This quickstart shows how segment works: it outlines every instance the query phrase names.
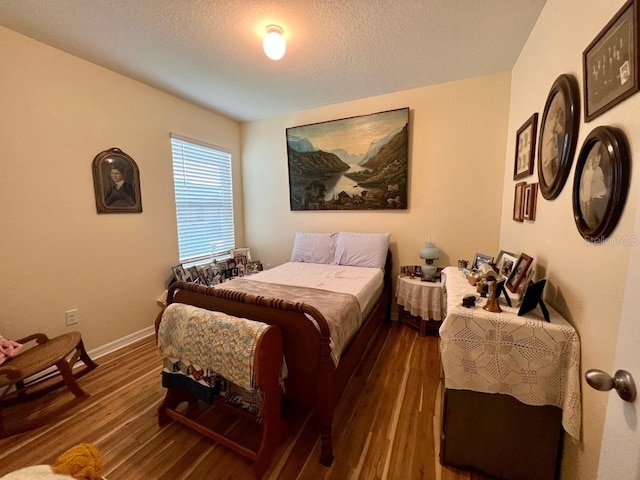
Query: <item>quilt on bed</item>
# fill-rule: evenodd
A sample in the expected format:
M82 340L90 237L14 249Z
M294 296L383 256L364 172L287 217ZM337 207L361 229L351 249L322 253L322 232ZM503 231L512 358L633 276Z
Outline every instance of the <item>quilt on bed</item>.
M324 316L328 324L331 338L330 343L333 362L337 367L342 351L362 322L362 315L358 300L354 295L304 287L299 287L254 281L246 278L236 278L223 284L216 288L243 292L268 298L275 298L293 302L305 303L319 310Z

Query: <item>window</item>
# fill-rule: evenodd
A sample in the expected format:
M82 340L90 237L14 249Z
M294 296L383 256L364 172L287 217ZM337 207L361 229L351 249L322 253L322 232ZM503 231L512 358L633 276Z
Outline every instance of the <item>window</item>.
M235 246L231 164L231 154L219 148L177 136L172 133L171 137L178 237L180 263L191 263L227 253Z

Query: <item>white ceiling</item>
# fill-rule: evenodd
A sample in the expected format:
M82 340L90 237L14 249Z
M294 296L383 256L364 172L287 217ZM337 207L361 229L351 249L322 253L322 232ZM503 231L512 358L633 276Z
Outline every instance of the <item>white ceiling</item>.
M295 111L511 69L530 33L546 0L0 0L0 25L240 121L260 119ZM272 22L284 28L287 47L285 57L277 62L268 59L261 50L264 27Z

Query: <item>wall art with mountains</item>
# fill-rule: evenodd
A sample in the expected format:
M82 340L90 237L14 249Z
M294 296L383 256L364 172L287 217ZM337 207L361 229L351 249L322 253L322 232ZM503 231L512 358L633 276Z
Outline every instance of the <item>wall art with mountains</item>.
M371 114L288 128L286 130L290 193L291 211L322 210L354 210L407 209L409 107Z

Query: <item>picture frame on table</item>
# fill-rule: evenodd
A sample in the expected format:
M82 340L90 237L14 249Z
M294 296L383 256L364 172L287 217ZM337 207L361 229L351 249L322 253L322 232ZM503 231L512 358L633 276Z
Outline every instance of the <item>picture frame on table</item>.
M524 189L526 185L526 182L520 182L515 185L514 193L513 214L513 220L519 222L523 222L523 209Z
M513 293L518 293L518 288L526 277L530 267L533 261L532 257L524 253L520 253L508 278L507 277L506 287Z
M517 289L517 295L519 300L523 299L527 291L533 280L534 272L535 269L531 266L530 266L524 279L520 284Z
M182 264L178 264L178 265L172 267L172 271L175 279L177 280L175 281L181 281L188 282L190 279L190 277L185 270Z
M570 172L576 147L580 121L580 108L579 87L576 79L573 75L562 74L554 82L547 97L540 127L538 146L538 173L539 189L543 197L548 200L556 198L562 190Z
M500 257L496 264L496 270L498 274L502 277L508 278L510 275L517 261L516 255L508 252L504 252Z
M535 221L536 217L537 195L537 183L533 183L525 185L523 193L523 220Z
M638 30L638 0L628 0L598 34L583 52L584 112L584 122L589 122L639 91L639 54L640 50Z
M489 255L478 253L476 253L472 264L472 269L477 269L483 264L493 263L494 257Z
M582 146L578 158L574 175L573 198L573 208L575 224L583 239L593 242L600 242L609 236L618 223L625 205L630 181L630 155L627 139L622 130L608 126L599 126L589 133Z
M251 261L251 257L250 248L244 247L240 248L235 248L230 250L230 254L231 258L236 260L236 263L246 264L246 262Z
M545 321L550 322L550 315L543 300L543 293L546 283L546 279L542 279L537 282L530 284L527 282L520 306L518 313L518 316L522 316L536 308L538 305L541 308Z
M254 261L251 261L247 262L246 267L246 274L249 275L253 274L258 273L261 271L263 271L263 267L262 263L258 260Z
M514 174L513 179L518 180L533 174L534 166L536 138L537 132L538 114L536 111L518 130L516 136L516 144L514 166Z

